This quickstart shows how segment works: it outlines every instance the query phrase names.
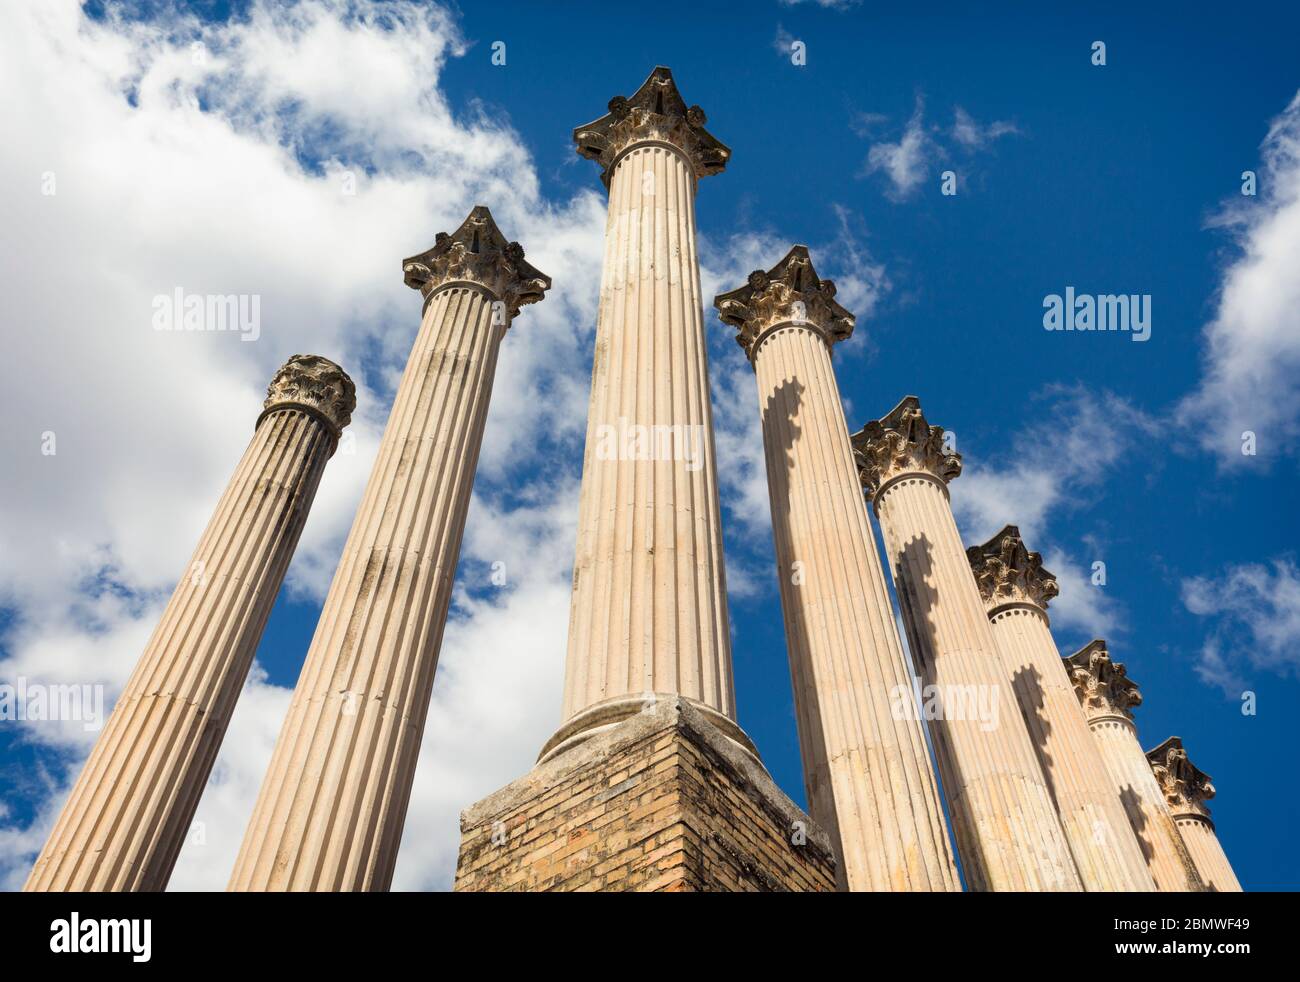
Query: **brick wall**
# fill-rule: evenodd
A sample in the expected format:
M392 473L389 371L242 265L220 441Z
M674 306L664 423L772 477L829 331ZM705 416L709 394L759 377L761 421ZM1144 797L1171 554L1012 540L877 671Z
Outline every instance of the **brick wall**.
M467 810L462 817L462 838L455 889L459 891L833 891L835 863L826 837L773 783L764 770L687 704L672 699L652 713L645 713L585 742Z

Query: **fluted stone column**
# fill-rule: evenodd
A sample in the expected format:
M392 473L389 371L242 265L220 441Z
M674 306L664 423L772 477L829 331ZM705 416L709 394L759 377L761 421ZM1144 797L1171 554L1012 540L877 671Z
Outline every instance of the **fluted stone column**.
M960 456L944 446L942 427L928 425L915 397L908 396L884 418L870 422L852 438L862 481L879 518L912 651L925 684L917 710L936 720L933 729L936 756L967 883L975 890L1078 890L1083 889L1042 771L997 648L949 504L947 482L960 474Z
M968 548L967 555L991 623L995 639L1059 815L1084 888L1090 891L1152 891L1156 888L1142 852L1083 714L1050 629L1046 606L1059 591L1054 576L1042 566L1041 554L1027 550L1016 527L1008 525L983 545Z
M522 247L504 239L486 208L477 207L454 234L440 233L432 250L403 262L405 282L425 297L423 321L398 389L372 473L343 552L232 875L231 890L385 890L391 884L448 608L501 340L521 305L541 300L551 281L524 261Z
M1206 802L1217 794L1210 777L1190 762L1180 737L1173 736L1145 754L1167 806L1206 889L1215 892L1240 892L1242 888L1219 841Z
M715 298L722 322L738 328L737 339L755 368L763 429L773 529L805 781L811 815L835 842L841 890L960 890L920 717L892 712L898 693L911 693L912 686L858 479L831 357L832 345L852 335L854 317L834 300L834 283L817 276L805 246L795 246L772 270L752 272L746 286Z
M356 404L353 382L335 363L321 357L295 355L275 374L253 436L159 622L88 759L25 886L28 891L159 891L167 886L326 465Z
M1148 867L1159 891L1173 892L1200 891L1204 887L1191 856L1165 802L1164 795L1139 744L1131 710L1143 701L1137 685L1128 677L1123 663L1111 662L1104 640L1095 640L1066 659L1066 667L1078 699L1126 813L1138 839Z
M630 98L614 97L607 114L573 132L579 154L599 163L610 196L582 484L561 727L541 750L543 761L639 712L652 698L678 696L688 699L733 740L750 746L736 724L714 445L695 236L694 198L698 179L722 171L731 153L704 129L704 112L683 102L669 70L660 66Z

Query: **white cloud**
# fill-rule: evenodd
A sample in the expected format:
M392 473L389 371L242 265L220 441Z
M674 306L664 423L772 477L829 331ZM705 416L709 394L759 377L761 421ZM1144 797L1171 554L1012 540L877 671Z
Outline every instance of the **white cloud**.
M773 49L780 56L784 58L789 58L792 54L793 50L793 46L797 39L787 30L783 26L778 24L773 41Z
M1095 499L1095 491L1141 436L1155 434L1156 422L1131 404L1109 392L1060 387L1049 389L1042 398L1047 404L1041 412L1026 412L1033 421L1013 438L1000 465L965 457L962 476L951 485L954 509L964 534L971 543L983 542L1006 524L1017 524L1032 550L1046 529L1051 511L1091 505ZM958 450L964 449L958 432Z
M268 684L263 669L255 665L233 714L228 737L223 743L169 886L172 890L220 890L225 888L235 863L246 825L290 703L291 689Z
M1078 647L1090 639L1112 637L1124 628L1118 604L1102 589L1092 583L1091 561L1079 562L1058 547L1051 547L1044 552L1044 566L1056 576L1059 594L1050 604L1050 618L1053 629L1059 633L1069 632L1072 637L1079 638Z
M541 748L560 722L578 495L576 477L535 493L536 501L506 508L476 497L464 546L464 556L481 565L482 584L473 597L466 594L466 582L459 585L455 616L448 624L394 883L398 890L447 889L452 882L459 843L459 811L528 772ZM500 561L507 584L483 596L492 564Z
M1267 671L1294 676L1300 673L1300 569L1291 557L1276 557L1267 564L1254 563L1228 566L1219 577L1193 577L1182 580L1181 593L1184 605L1192 613L1210 620L1209 632L1198 657L1197 674L1207 683L1221 687L1229 696L1239 696L1247 686L1251 672Z
M1240 254L1225 270L1217 298L1217 311L1204 330L1206 349L1201 384L1178 407L1178 420L1195 431L1201 447L1217 455L1222 466L1268 463L1282 456L1294 456L1300 431L1300 278L1295 274L1300 265L1300 92L1273 122L1262 144L1257 197L1244 197L1217 217L1214 223L1232 229ZM1247 429L1257 435L1257 457L1242 454L1242 435Z
M1124 627L1119 605L1111 595L1091 583L1091 562L1106 557L1090 554L1085 563L1049 539L1048 528L1053 514L1094 504L1097 491L1141 436L1154 434L1156 422L1114 394L1077 388L1049 390L1050 406L1012 440L1006 455L991 462L965 456L962 476L950 485L954 513L966 544L981 544L1007 524L1017 525L1029 549L1043 553L1045 565L1056 575L1061 594L1050 605L1054 629L1079 631L1090 637L1112 635ZM958 433L958 450L963 446Z
M754 370L738 347L734 352L728 351L710 365L716 449L718 461L720 496L729 518L744 536L770 537L770 508L759 402ZM743 590L744 575L738 568L737 558L729 555L727 561L729 590L734 593Z
M931 136L924 123L922 102L918 98L916 107L897 142L878 141L869 150L865 170L866 174L883 173L887 178L891 187L887 193L891 198L902 201L913 196L928 175L931 161L942 152Z
M954 122L951 132L952 138L968 150L976 150L981 149L991 142L1002 136L1020 132L1014 124L1004 121L994 121L988 124L981 124L970 116L962 107L956 106L954 113Z
M852 131L858 136L864 138L870 138L879 127L888 122L889 118L887 114L871 112L856 112L851 115L849 124Z
M561 204L543 201L531 156L506 121L448 104L439 87L440 69L467 44L446 12L426 4L315 0L288 7L256 2L244 21L212 25L172 13L149 23L87 20L74 0L28 0L8 6L0 55L0 125L23 136L0 149L7 349L0 371L8 408L0 449L9 461L0 553L0 600L15 617L3 639L0 678L105 683L109 705L119 692L247 440L271 374L291 353L316 352L339 361L357 382L356 454L337 454L328 467L289 577L292 589L318 599L329 583L385 421L387 405L419 322L420 299L401 283L400 259L425 249L481 202L556 285L544 303L526 308L504 342L480 467L483 483L507 485L524 500L564 494L580 463L605 208L598 184ZM491 601L463 593L449 625L425 755L401 864L403 883L446 883L446 858L457 840L456 809L474 800L468 789L522 775L559 714L559 684L572 548L572 516L544 509L547 518L519 533L520 575L509 592ZM288 694L254 670L197 817L206 824L206 845L188 845L176 872L176 886L223 888L281 719ZM150 328L152 297L180 286L191 293L260 294L263 324L256 343L228 333L157 333ZM0 882L19 884L78 765L54 775L35 823L0 827ZM501 706L527 704L528 713L487 712L470 730L481 753L446 732L488 685ZM93 737L72 727L28 726L21 738L82 757ZM484 541L484 522L510 522L479 500L471 511L469 539ZM532 486L517 479L541 460L548 476ZM58 437L55 457L39 453L46 430ZM565 548L526 551L553 533ZM441 774L445 793L427 794L428 774ZM347 171L357 177L356 195L342 193ZM41 194L46 172L54 175L56 194Z
M982 125L960 106L954 108L954 124L946 131L939 126L925 123L923 99L918 95L913 113L896 141L878 140L870 146L862 175L883 174L887 180L886 196L895 201L903 201L912 198L929 176L932 166L953 156L949 139L969 156L985 150L999 137L1020 132L1013 123L998 120ZM878 113L857 113L849 125L858 135L870 138L886 118Z
M855 315L856 323L854 336L849 343L864 347L864 337L869 341L870 321L881 299L892 287L883 264L874 260L865 243L854 231L856 218L848 208L838 204L834 206L836 237L818 252L825 266L823 274L834 280L837 290L835 300Z

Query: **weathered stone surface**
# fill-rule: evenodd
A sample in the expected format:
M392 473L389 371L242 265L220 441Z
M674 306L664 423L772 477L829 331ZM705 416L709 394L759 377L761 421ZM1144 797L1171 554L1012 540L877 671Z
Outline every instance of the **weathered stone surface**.
M944 445L944 427L928 424L917 397L908 395L884 417L867 422L853 438L853 445L858 465L861 484L868 497L878 501L884 488L892 481L920 474L932 477L942 488L961 474L961 455Z
M599 729L638 711L644 695L679 695L722 717L735 718L734 688L706 344L701 307L694 206L697 176L722 169L726 150L702 130L703 114L686 108L667 69L658 68L630 100L614 100L610 114L574 132L580 153L603 164L609 202L578 522L561 726L542 750L542 757L560 752Z
M708 717L686 699L667 698L540 764L525 776L462 812L462 839L455 886L457 891L598 891L683 892L831 891L836 883L830 839L777 788L759 762L718 731Z
M1166 803L1206 888L1216 892L1239 892L1242 888L1220 843L1206 802L1215 797L1216 791L1209 776L1190 762L1180 737L1173 736L1146 754Z
M913 689L860 488L831 359L831 345L852 333L853 316L833 300L834 283L817 275L805 246L795 246L773 269L751 273L747 285L714 299L722 320L734 327L756 370L780 586L809 811L836 843L841 888L853 890L956 890L960 888L920 718L894 714L892 694Z
M714 305L722 322L737 329L736 340L753 363L766 340L777 330L801 329L814 332L829 347L852 336L855 322L853 315L834 300L836 289L834 281L817 276L806 245L795 245L773 269L751 271L746 285L715 297Z
M870 494L880 521L912 653L925 684L938 694L939 711L931 729L938 765L966 881L973 889L998 891L1079 890L1083 888L1028 730L1013 694L1011 676L1002 662L950 508L947 482L960 473L960 456L945 446L942 427L929 425L915 396L908 396L883 418L870 422L852 438L863 488ZM958 701L963 693L974 693L988 719Z
M404 280L425 298L422 323L402 377L370 477L324 606L230 881L231 890L386 890L391 882L439 654L502 339L520 305L540 300L551 281L523 261L523 250L500 234L487 209L477 206L454 234L440 235L434 249L403 263Z
M616 96L610 100L607 114L574 130L573 137L580 155L601 164L603 183L612 190L612 173L623 156L635 145L653 143L670 147L688 163L690 177L697 178L722 172L730 158L730 150L705 130L706 116L699 106L687 106L677 88L670 69L659 65L631 97Z
M253 436L151 638L79 776L24 889L37 891L157 891L165 888L185 840L269 615L297 544L324 469L356 404L353 381L334 363L318 356L295 355L275 374Z
M968 548L967 555L983 601L990 612L1003 606L1017 603L1031 605L1045 612L1050 600L1058 595L1059 591L1055 576L1043 567L1041 554L1027 550L1017 526L1007 525L986 543Z
M1160 788L1139 743L1131 709L1142 703L1141 693L1122 663L1111 661L1105 641L1098 638L1064 660L1079 703L1140 845L1146 862L1158 890L1169 892L1195 892L1205 888L1188 848L1169 811Z
M268 387L263 416L281 409L298 408L318 414L332 429L336 438L349 423L356 404L354 384L348 375L335 363L323 357L311 355L293 355L277 372Z
M552 281L524 260L524 250L518 242L506 241L486 207L477 205L454 233L437 233L434 246L425 252L403 261L404 282L428 299L440 288L457 281L480 285L504 304L510 318L517 316L522 305L541 302Z
M986 543L966 550L997 644L1085 888L1090 891L1152 891L1156 888L1137 840L1079 704L1049 627L1047 604L1058 592L1055 577L1043 567L1040 555L1027 549L1016 526L1006 526Z

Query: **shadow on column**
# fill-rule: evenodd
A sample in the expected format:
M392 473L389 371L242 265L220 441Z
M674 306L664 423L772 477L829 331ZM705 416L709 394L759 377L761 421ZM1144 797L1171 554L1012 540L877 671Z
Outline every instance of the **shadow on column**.
M1052 725L1045 711L1045 700L1042 675L1038 668L1031 665L1022 668L1012 675L1012 685L1021 714L1024 719L1047 786L1054 805L1060 810L1051 764L1053 759L1047 750L1047 739L1052 730Z
M921 625L926 622L931 627L930 637L936 636L938 624L937 614L938 596L934 583L933 546L923 533L903 545L895 565L895 586L918 676L926 686L937 685L934 663L926 658L932 646L921 638ZM949 741L935 742L935 752L941 763L940 784L950 781L954 794L966 786L966 780L958 761L948 750ZM951 717L948 693L936 688L940 709L936 718L927 722L950 733L958 720ZM928 715L922 710L922 718Z
M1130 784L1121 789L1119 796L1125 811L1136 834L1145 860L1149 866L1154 858L1155 852L1150 838L1149 825L1138 794Z
M810 733L796 727L802 757L811 764L803 769L808 809L818 823L838 842L839 833L834 798L829 786L822 788L813 783L819 776L829 778L829 766L823 741L815 736L822 734L822 721L816 686L811 678L804 687L806 703L802 708ZM762 408L762 420L765 440L773 450L779 450L784 457L788 472L794 465L794 445L802 438L802 431L795 423L805 388L797 379L786 379L768 396ZM800 605L786 600L786 582L779 582L787 641L787 652L792 681L796 676L796 658L805 672L812 672L814 667L809 659L799 655L808 653L811 628ZM768 471L774 544L792 541L793 525L789 495L781 498L771 486L775 476ZM777 556L777 578L793 577L793 563L801 559L797 556ZM801 708L796 701L796 717L800 716ZM809 564L805 556L804 561L806 577ZM792 579L790 585L797 587Z

